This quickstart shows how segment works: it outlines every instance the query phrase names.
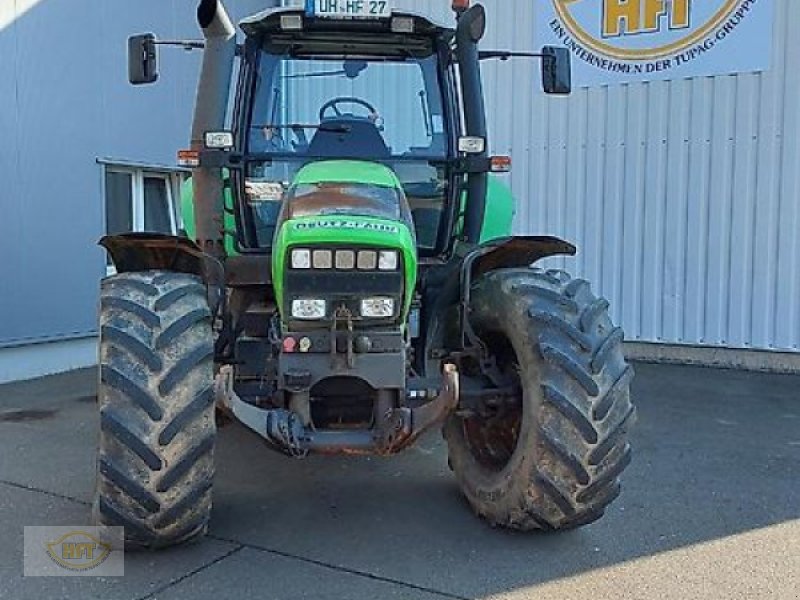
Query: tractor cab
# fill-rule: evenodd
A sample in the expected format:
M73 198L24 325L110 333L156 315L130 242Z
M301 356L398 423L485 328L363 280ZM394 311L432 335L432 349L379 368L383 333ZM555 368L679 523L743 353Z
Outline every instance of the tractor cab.
M296 175L308 164L324 160L332 168L337 160L345 171L352 168L356 161L377 163L394 172L401 185L402 194L387 193L393 197L406 199L411 213L414 232L420 252L430 254L444 250L458 180L451 166L456 154L458 119L453 83L454 67L450 44L454 32L416 15L395 13L384 19L348 20L319 17L296 9L277 9L248 18L240 24L248 37L244 48L236 124L236 149L244 160L241 216L246 225L243 246L255 249L271 249L275 238L284 191L293 187ZM349 182L351 189L360 188L356 196L363 199L368 183ZM372 185L374 196L386 196L380 186ZM351 201L346 201L350 214L354 209Z

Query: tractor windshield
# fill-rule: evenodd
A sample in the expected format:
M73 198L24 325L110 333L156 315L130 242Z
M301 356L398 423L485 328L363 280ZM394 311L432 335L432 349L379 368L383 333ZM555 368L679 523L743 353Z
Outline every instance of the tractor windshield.
M435 54L417 58L411 56L303 55L265 51L261 53L255 73L254 91L247 128L247 189L273 192L260 197L248 192L248 202L254 218L259 244L265 247L271 245L282 198L275 190L288 190L299 170L311 162L329 160L353 160L379 162L392 169L399 179L412 211L419 245L422 249L435 247L447 190L446 163L449 142L446 132L443 102L439 84L438 61ZM380 205L380 213L386 214L386 198L365 198L363 202ZM388 212L396 215L400 209L398 205ZM398 202L396 194L389 201Z

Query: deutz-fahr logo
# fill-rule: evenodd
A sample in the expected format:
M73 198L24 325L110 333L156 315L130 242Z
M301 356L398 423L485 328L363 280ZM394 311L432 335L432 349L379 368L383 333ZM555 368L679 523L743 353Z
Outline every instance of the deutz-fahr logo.
M680 62L691 60L698 53L710 50L719 42L729 36L760 0L549 0L553 2L558 21L550 24L557 35L563 26L562 38L571 37L586 49L600 56L620 61L655 61L662 59ZM663 64L662 69L675 65Z
M398 234L400 230L397 226L371 222L360 221L345 219L321 219L319 220L297 223L294 228L299 231L316 229L320 228L327 229L353 229L383 233Z
M77 571L86 571L94 568L103 563L110 555L112 548L88 533L80 531L74 531L63 535L58 539L47 544L47 553L54 562L67 569Z

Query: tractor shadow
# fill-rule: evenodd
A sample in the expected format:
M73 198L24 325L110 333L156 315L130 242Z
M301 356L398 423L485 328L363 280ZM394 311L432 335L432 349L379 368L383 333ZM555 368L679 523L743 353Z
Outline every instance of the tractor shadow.
M393 459L320 457L299 461L277 456L236 423L223 428L217 454L218 471L211 533L217 537L457 594L478 596L532 585L800 518L800 396L800 378L688 367L639 364L633 391L640 415L633 433L634 461L623 476L623 493L600 521L579 530L557 534L521 534L492 528L476 518L460 495L446 462L446 449L438 433L425 437L417 447Z

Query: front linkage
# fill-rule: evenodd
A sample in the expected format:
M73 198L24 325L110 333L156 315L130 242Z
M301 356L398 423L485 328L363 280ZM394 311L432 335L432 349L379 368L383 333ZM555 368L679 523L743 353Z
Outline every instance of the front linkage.
M304 457L310 452L329 453L392 455L399 452L412 444L425 432L444 421L457 408L459 397L459 384L458 373L454 364L444 364L439 394L434 399L415 407L394 407L391 402L376 401L374 409L373 427L368 430L356 430L348 432L319 431L304 425L302 417L298 413L284 409L261 409L241 399L234 390L234 369L230 366L222 367L216 379L215 392L219 406L269 442L275 449L293 457ZM309 392L301 389L297 393Z

